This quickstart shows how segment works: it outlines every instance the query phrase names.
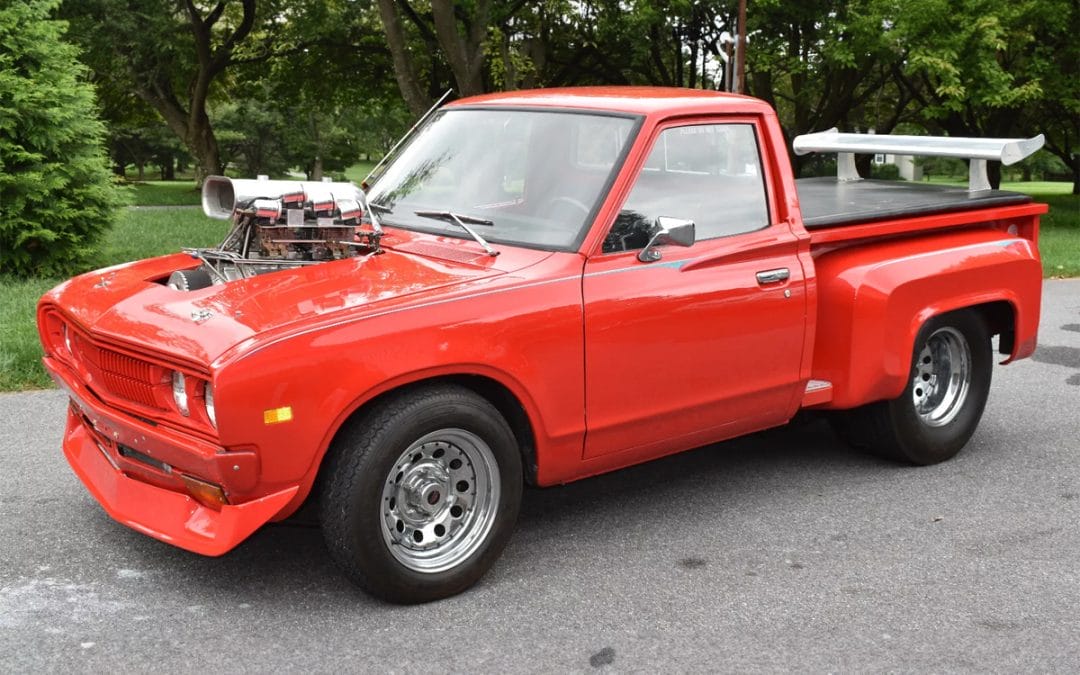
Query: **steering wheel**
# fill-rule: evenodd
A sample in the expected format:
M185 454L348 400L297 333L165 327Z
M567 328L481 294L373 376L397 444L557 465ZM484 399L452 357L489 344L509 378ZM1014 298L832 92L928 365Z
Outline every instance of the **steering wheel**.
M545 205L545 212L555 209L558 204L566 204L580 211L585 218L591 213L590 208L580 201L571 197L565 196L558 196L549 200Z

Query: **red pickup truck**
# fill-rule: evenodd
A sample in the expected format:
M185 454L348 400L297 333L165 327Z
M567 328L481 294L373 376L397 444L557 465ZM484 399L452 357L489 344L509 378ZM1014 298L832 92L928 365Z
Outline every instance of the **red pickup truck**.
M71 398L63 449L75 472L113 518L152 537L204 555L223 555L265 523L286 518L310 497L316 500L328 550L355 583L392 602L420 602L463 591L491 566L511 535L524 486L560 484L789 422L801 409L824 411L851 444L914 464L936 463L957 454L973 433L987 399L995 347L1008 363L1034 351L1042 290L1036 233L1045 206L985 184L985 160L1013 161L1037 148L1042 139L950 139L822 133L795 138L794 150L838 152L839 177L794 180L777 115L761 100L712 92L653 88L597 88L506 93L461 100L439 109L416 130L365 192L350 184L210 179L203 190L206 212L232 219L224 244L126 264L78 276L45 294L37 311L46 369ZM971 188L859 180L851 156L863 152L971 157Z

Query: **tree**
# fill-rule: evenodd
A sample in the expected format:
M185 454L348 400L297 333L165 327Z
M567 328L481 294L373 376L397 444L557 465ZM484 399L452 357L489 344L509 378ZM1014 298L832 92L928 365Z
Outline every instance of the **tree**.
M584 3L549 3L539 18L537 26L523 36L530 53L544 56L538 67L541 81L554 86L589 84L641 84L690 87L715 88L717 84L709 67L709 55L715 63L719 56L721 34L726 28L730 31L730 11L734 2L714 3L692 0L592 0Z
M394 74L404 100L414 115L420 115L431 105L442 82L440 75L443 64L449 67L457 92L461 97L479 94L491 90L487 67L487 40L490 29L506 24L528 3L524 0L502 3L485 0L462 3L451 0L431 0L426 8L415 7L409 0L376 0L393 62ZM424 46L428 64L420 64L409 44L418 39ZM422 76L427 71L427 87Z
M273 97L269 81L257 81L243 86L244 97L224 102L215 106L213 117L224 163L236 168L241 176L252 177L259 175L282 176L289 169L291 164L287 157L285 137L288 131L289 119L283 111L284 106Z
M1064 0L1040 6L1045 10L1040 21L1036 22L1032 47L1032 59L1037 65L1042 86L1042 96L1025 107L1020 123L1023 129L1046 133L1046 150L1061 160L1072 174L1072 194L1080 195L1080 42L1076 38L1080 33L1080 2Z
M365 124L372 120L371 111L382 108L385 101L398 101L397 108L401 108L399 92L387 75L392 67L379 22L373 10L363 11L351 0L320 0L309 3L293 3L285 21L276 29L275 42L278 50L289 50L290 56L238 69L237 89L248 92L261 92L269 99L260 107L277 111L285 122L278 136L288 166L301 168L310 179L319 180L328 172L342 172L359 158L364 149L358 141ZM402 132L407 125L396 129L396 133Z
M51 18L56 0L26 0L0 6L0 271L20 275L66 274L78 268L101 235L110 227L123 197L112 182L102 144L104 128L97 117L92 87L83 80L86 70L77 60L77 49L63 40L65 24Z
M890 133L908 115L912 94L890 85L894 70L906 57L907 47L898 37L895 28L897 6L887 0L813 0L797 3L780 0L762 0L753 4L748 21L751 39L747 63L748 93L768 101L776 109L789 140L800 134L837 127L853 130L873 129L879 133ZM797 176L812 158L792 155L792 160ZM861 170L865 175L869 167L870 156L860 156Z
M71 20L74 32L98 78L110 81L111 87L132 91L159 113L168 126L195 158L200 177L221 172L220 152L208 112L208 104L212 89L228 68L236 63L236 51L256 27L256 0L220 0L211 7L188 0L81 0L64 4L64 14ZM258 54L255 59L265 59L269 54Z
M958 136L1006 137L1029 134L1031 118L1024 113L1040 107L1061 111L1070 107L1054 105L1071 95L1074 104L1071 125L1075 135L1076 83L1052 74L1068 67L1076 72L1074 36L1067 33L1064 22L1076 12L1068 0L911 0L897 19L896 30L909 46L909 56L896 73L900 86L915 99L919 119L928 130ZM1000 163L991 163L988 168L990 183L996 188L1000 181ZM1070 51L1074 58L1072 65L1063 65Z
M162 179L172 180L175 176L176 159L185 154L182 145L173 133L162 123L156 112L136 96L130 93L110 91L105 87L98 86L98 98L101 117L107 128L107 145L114 172L120 176L125 176L128 165L135 165L138 180L143 181L148 163L155 165L160 169Z

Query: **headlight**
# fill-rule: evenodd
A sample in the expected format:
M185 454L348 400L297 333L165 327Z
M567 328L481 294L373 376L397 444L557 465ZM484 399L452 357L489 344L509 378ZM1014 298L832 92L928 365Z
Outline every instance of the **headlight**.
M212 383L207 382L205 386L204 395L204 402L208 418L213 426L216 428L216 414L214 404Z
M189 416L188 397L186 387L186 380L184 374L174 370L172 377L172 391L175 403L180 413L185 417Z

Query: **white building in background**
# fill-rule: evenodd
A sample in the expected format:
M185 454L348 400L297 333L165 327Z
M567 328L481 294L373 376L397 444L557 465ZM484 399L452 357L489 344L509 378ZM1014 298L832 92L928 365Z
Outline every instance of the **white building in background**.
M889 154L883 155L879 154L874 157L874 164L889 164L896 165L899 170L899 174L902 179L909 181L919 181L923 180L923 172L922 167L916 164L912 155L897 155Z
M923 171L921 166L917 166L912 155L876 154L873 159L874 163L879 165L884 164L896 165L899 170L899 177L908 181L919 181L923 180ZM870 128L866 133L871 134L876 133L874 128Z

